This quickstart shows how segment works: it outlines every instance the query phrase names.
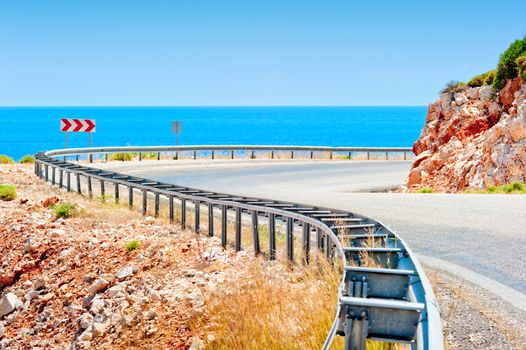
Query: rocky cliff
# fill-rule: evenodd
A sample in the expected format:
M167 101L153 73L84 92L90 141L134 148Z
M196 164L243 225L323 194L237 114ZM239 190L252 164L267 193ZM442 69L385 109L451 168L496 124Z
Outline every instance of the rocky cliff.
M416 158L403 190L416 190L423 187L432 187L435 191L460 192L469 189L485 189L492 185L500 185L516 181L526 182L526 85L518 78L508 81L503 89L495 96L491 96L491 86L485 86L472 88L463 87L451 93L442 94L438 100L429 105L426 121L420 137L413 147Z

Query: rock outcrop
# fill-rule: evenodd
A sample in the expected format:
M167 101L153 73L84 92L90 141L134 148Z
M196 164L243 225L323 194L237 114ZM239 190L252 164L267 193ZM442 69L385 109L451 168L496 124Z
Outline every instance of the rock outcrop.
M492 185L500 185L516 181L526 182L526 85L518 78L509 81L496 97L491 98L491 87L487 86L472 88L466 87L455 93L442 94L438 100L429 105L426 122L421 135L413 147L416 158L403 190L416 190L423 187L431 187L438 191L449 192L460 192L469 189L485 189Z

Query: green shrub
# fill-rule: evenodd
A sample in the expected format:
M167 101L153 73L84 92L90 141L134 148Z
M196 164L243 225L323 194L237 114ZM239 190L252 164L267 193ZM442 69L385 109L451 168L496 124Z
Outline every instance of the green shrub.
M500 91L504 86L506 81L517 77L519 73L519 68L516 62L517 58L526 54L526 35L523 39L519 39L512 43L505 52L501 54L492 86L493 93Z
M526 54L525 54L522 56L518 57L516 61L515 62L518 68L518 74L521 79L523 83L526 83Z
M0 164L13 164L15 163L14 159L6 155L0 155Z
M24 155L19 161L19 163L24 164L33 164L35 161L34 157L31 155Z
M134 250L139 248L140 246L140 241L134 239L130 241L125 244L125 249L128 253Z
M485 85L491 85L493 81L495 74L495 70L491 70L487 72L476 76L471 79L467 84L468 86L473 87L479 87Z
M14 185L6 184L1 184L0 187L0 200L6 201L10 201L15 199L16 197L16 188Z
M460 91L466 84L462 82L452 80L445 84L445 85L440 92L440 94L450 93L454 93Z
M65 202L66 203L61 203L54 206L52 208L56 218L68 218L76 214L77 211L76 208L73 204Z
M142 152L141 155L142 159L157 159L158 154L156 153L158 152Z
M118 152L120 153L115 153L111 154L110 159L110 160L115 161L122 161L123 159L123 153L122 153ZM124 161L131 161L132 159L132 154L130 153L124 153Z
M425 187L420 189L419 188L418 193L433 193L434 191L433 189L428 187Z
M515 182L501 186L501 188L502 192L507 193L526 193L526 191L525 187L523 183L519 181L515 181Z

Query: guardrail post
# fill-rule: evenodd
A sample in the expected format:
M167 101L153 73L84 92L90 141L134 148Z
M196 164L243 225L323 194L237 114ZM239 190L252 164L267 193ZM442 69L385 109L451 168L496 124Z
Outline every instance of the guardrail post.
M169 220L172 225L174 222L174 197L173 195L169 195L168 197L169 205Z
M252 150L251 155L251 159L255 159L255 152L256 151Z
M142 152L139 152L139 161L142 161Z
M93 197L92 186L91 177L89 176L87 176L87 182L88 194L91 199Z
M386 160L388 160L388 152L387 151L385 152Z
M81 194L81 186L80 177L80 173L77 172L76 175L76 181L77 193Z
M55 185L56 183L56 167L52 166L52 185Z
M185 229L186 227L186 198L181 198L181 223L182 229Z
M403 154L404 154L404 158L402 159L407 160L407 152L404 151Z
M161 152L157 152L157 160L160 160L161 156Z
M100 180L100 185L101 201L104 202L105 202L105 185L104 180Z
M286 221L286 237L287 253L287 257L290 262L294 262L294 244L293 239L294 241L293 232L293 221L291 218L287 218Z
M294 159L294 151L291 151L291 159Z
M258 212L253 210L252 214L252 218L253 238L253 246L254 252L256 255L260 254L260 246L259 233L258 216Z
M307 223L303 223L303 244L304 260L306 264L309 264L310 256L310 233L311 235L310 225Z
M352 154L351 150L348 154L349 161L350 160L352 160Z
M227 247L227 206L222 204L221 209L221 243L223 247Z
M235 250L236 252L241 250L241 208L237 207L236 206L235 213Z
M271 159L274 159L274 150L272 150L271 153Z
M93 154L90 153L89 156L89 162L92 163L93 163Z
M234 159L234 150L232 150L231 153L231 159Z
M200 230L200 201L196 201L198 200L194 201L194 215L195 221L194 226L194 230L197 234Z
M115 202L117 205L119 202L120 198L119 187L119 183L115 182L114 185Z
M333 158L333 153L334 152L330 151L330 160L334 159Z
M142 214L145 215L146 215L147 211L147 199L148 193L146 189L143 189L142 202Z
M105 153L105 161L108 162L109 161L109 157L108 153Z
M175 156L175 160L178 160L178 153L180 152L176 151Z
M133 208L133 202L134 190L133 186L129 186L128 189L128 205L130 209Z
M79 162L79 158L78 153L75 158L77 163Z
M66 170L67 180L67 192L71 192L71 172L67 171ZM47 176L47 172L46 170L46 174Z
M310 159L313 159L313 153L315 152L311 151L310 152Z
M214 207L212 203L209 203L208 206L208 234L211 238L214 234L214 212L213 214Z
M215 159L215 153L212 149L211 154L211 158L212 160Z
M269 215L269 260L275 260L276 258L276 237L275 214L271 213Z
M317 228L317 232L316 236L317 242L317 248L321 250L323 250L323 237L322 230L319 228Z
M62 188L63 186L63 171L61 168L59 171L59 188Z
M45 181L48 182L49 178L49 167L46 163L45 168Z
M154 217L159 217L160 207L160 194L157 192L155 192L155 196L154 213Z
M324 246L327 259L330 259L331 255L331 247L332 243L330 238L329 235L325 235L325 239Z
M368 150L367 155L367 160L370 160L370 153Z
M193 153L193 159L196 160L197 158L197 153L195 150Z

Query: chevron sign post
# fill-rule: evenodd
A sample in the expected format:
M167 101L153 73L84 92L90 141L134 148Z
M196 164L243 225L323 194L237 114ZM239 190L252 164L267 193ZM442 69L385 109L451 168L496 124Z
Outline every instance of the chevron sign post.
M60 130L66 133L66 148L68 148L68 132L87 132L89 141L89 147L91 147L91 133L96 131L96 125L95 120L91 119L62 118L60 122Z

